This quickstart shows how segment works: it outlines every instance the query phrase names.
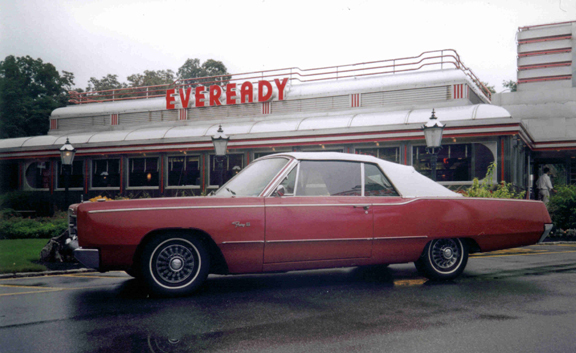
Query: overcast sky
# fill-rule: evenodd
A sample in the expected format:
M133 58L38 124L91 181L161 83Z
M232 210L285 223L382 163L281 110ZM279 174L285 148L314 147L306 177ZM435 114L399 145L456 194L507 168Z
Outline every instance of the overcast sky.
M266 0L206 1L154 0L0 0L0 61L9 55L34 57L53 64L60 71L74 72L76 87L85 88L90 77L100 78L108 74L117 74L122 82L129 75L147 70L176 70L189 58L221 60L231 73L295 67L304 69L418 55L426 50L455 49L463 61L481 80L496 86L497 91L502 91L502 80L516 80L516 48L515 37L518 27L523 26L576 20L576 0L355 0L292 0L280 1Z

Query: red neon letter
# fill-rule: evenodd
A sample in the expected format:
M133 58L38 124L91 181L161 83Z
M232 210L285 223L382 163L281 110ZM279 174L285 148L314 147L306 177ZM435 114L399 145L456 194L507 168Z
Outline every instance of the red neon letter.
M253 101L253 86L251 82L247 81L242 84L241 89L241 103L252 103ZM246 101L246 96L248 96L248 98Z
M288 78L284 78L280 84L280 81L277 79L274 80L276 85L278 89L278 98L279 100L283 100L284 98L284 92L286 85L288 81Z
M175 103L174 105L175 100L174 93L175 93L175 89L168 89L166 93L166 109L170 110L171 109L175 109Z
M221 105L221 103L219 99L222 93L222 89L220 86L216 85L212 85L209 90L210 92L209 97L209 104L210 106L214 106Z
M205 87L203 86L197 86L195 89L195 107L204 107L205 105L205 101L204 103L205 96L203 92L205 89Z
M230 83L226 85L226 103L227 105L231 105L236 104L236 90L235 92L236 87L236 83Z
M263 80L258 82L258 100L259 102L263 102L267 101L271 98L273 93L272 86L269 81ZM266 87L267 91L265 95L263 94L264 86Z
M188 87L186 90L182 89L179 90L179 94L182 106L184 109L188 108L190 98L191 88L192 87Z

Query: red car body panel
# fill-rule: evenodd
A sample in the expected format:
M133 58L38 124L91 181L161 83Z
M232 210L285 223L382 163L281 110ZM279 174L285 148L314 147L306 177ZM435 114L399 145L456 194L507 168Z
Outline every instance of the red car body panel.
M138 247L147 235L166 230L187 230L206 233L220 249L230 273L248 273L362 265L384 263L388 264L417 261L428 241L438 238L466 238L474 241L482 252L537 243L544 230L543 224L552 223L544 204L538 201L464 198L412 198L390 197L329 196L325 197L246 197L233 198L211 197L155 199L86 203L72 207L77 216L79 244L82 248L91 248L100 250L100 270L125 270L131 268Z

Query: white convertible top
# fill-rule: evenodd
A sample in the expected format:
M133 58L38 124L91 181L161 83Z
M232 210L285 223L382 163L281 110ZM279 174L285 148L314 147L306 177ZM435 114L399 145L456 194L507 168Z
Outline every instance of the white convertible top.
M460 197L463 196L450 190L417 172L412 166L407 166L382 160L372 156L333 152L294 152L292 153L281 153L273 155L275 156L289 156L301 160L340 160L361 162L378 164L390 181L395 187L402 197Z

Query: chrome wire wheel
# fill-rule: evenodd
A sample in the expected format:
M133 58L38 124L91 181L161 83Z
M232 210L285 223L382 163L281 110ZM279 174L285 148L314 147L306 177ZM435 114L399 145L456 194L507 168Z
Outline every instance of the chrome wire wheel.
M460 241L456 239L440 239L432 242L429 252L432 263L439 271L449 271L453 270L455 266L458 262L462 260L462 245Z
M150 263L152 272L159 281L168 286L179 286L186 282L186 280L196 275L200 259L197 249L190 243L180 243L181 241L185 242L185 240L179 239L174 239L163 243L153 255Z
M206 245L198 238L191 235L173 233L160 236L148 243L143 250L141 266L144 279L153 294L158 294L162 296L173 296L189 294L198 288L205 280L209 272L210 260Z
M451 239L436 239L429 242L426 246L420 258L415 263L416 269L423 275L432 280L450 280L459 276L464 270L467 264L468 256L468 250L467 243L457 238Z

